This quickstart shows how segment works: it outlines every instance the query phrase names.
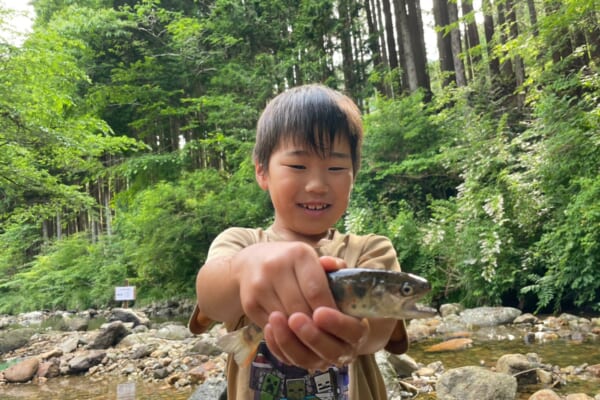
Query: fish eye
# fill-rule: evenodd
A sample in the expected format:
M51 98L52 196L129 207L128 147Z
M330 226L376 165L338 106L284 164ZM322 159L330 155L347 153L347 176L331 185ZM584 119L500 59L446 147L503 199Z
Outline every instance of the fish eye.
M404 282L401 289L402 295L407 296L409 296L413 294L413 289L412 285L408 282Z

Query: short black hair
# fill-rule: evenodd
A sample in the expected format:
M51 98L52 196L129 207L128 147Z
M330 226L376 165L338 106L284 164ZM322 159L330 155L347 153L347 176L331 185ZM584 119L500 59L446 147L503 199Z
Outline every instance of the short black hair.
M318 84L310 84L293 88L283 92L278 95L268 103L257 124L256 141L253 154L254 160L260 164L267 170L270 157L283 140L289 140L301 145L323 157L327 156L326 152L332 149L331 145L339 136L348 138L350 146L354 178L360 167L360 161L363 129L360 111L354 102L347 96L328 87Z

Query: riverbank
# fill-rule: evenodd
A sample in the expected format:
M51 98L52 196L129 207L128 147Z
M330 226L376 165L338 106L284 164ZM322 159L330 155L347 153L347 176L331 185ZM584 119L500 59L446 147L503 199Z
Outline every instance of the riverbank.
M455 305L443 305L437 318L410 321L408 332L412 345L408 354L396 357L383 352L376 356L385 376L392 400L412 398L432 399L452 396L463 399L486 399L485 391L496 393L492 399L540 399L535 392L542 389L552 390L557 399L600 399L600 353L594 355L592 350L600 346L600 318L583 318L568 314L555 317L539 318L512 308L495 307L464 310ZM0 316L0 393L29 382L43 388L50 380L72 377L88 379L91 383L103 380L135 381L140 385L164 385L190 394L191 398L200 399L215 398L223 386L226 356L216 345L216 338L223 333L222 327L216 326L210 332L196 336L189 333L183 322L191 310L192 304L173 304L167 306L139 309L90 310L79 313L30 313L17 316ZM565 365L548 363L536 353L536 346L552 342L570 346L590 346L581 356L588 358L576 364ZM442 360L448 357L475 351L485 343L496 343L498 353L494 360L471 362L446 368ZM481 382L480 393L462 388L460 382ZM527 352L513 353L511 343L527 344ZM591 383L584 392L577 391L579 381ZM159 317L167 321L160 323L150 321Z

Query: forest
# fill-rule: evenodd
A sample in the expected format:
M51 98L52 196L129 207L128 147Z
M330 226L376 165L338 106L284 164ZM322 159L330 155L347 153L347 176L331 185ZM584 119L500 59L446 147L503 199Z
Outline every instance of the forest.
M229 226L269 226L272 216L271 202L255 183L251 156L256 120L268 100L288 87L317 81L349 94L362 109L365 128L363 159L348 211L337 228L346 232L383 234L392 239L403 269L426 277L433 285L429 303L460 302L468 306L505 304L533 312L600 312L600 1L594 0L441 0L339 0L31 0L36 16L31 33L17 44L5 38L12 12L0 9L0 298L0 313L14 313L37 309L81 309L114 305L114 286L135 285L139 303L194 297L194 280L214 236ZM428 23L434 26L433 42L424 33Z

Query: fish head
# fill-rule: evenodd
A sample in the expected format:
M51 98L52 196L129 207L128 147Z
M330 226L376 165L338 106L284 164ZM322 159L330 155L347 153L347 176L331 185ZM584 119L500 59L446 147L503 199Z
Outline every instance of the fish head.
M437 310L419 305L416 302L431 290L431 284L424 278L410 273L370 269L354 268L338 271L329 275L330 286L337 304L342 312L359 317L405 319L424 318L431 317L436 314Z

